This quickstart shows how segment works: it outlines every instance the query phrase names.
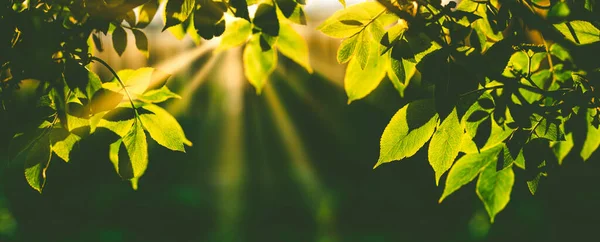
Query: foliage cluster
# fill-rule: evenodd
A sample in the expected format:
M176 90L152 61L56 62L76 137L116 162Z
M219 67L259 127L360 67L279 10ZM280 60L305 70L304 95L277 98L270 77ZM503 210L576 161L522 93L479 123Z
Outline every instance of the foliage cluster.
M600 96L596 87L600 77L600 62L593 61L600 52L600 14L595 0L468 0L442 5L440 0L376 0L348 6L329 17L317 28L324 34L342 40L337 55L339 63L348 63L344 84L349 103L366 97L386 78L409 103L394 115L382 135L380 156L376 166L410 157L426 147L430 164L434 171L436 184L448 173L440 202L477 177L476 191L492 219L506 206L518 174L534 195L540 181L565 160L587 160L600 145ZM311 72L306 42L294 29L292 24L307 24L302 0L9 0L0 4L0 94L3 116L8 117L23 104L15 96L19 87L28 81L36 80L34 114L26 117L31 127L17 132L10 146L12 162L24 162L26 179L32 187L41 192L46 179L46 172L53 154L66 161L77 142L100 130L107 130L116 136L109 142L111 159L118 174L136 187L138 178L144 173L148 162L146 133L159 144L173 150L184 151L184 145L190 145L177 121L157 104L178 96L164 85L169 75L153 68L115 71L90 51L91 42L100 50L104 49L99 35L111 35L115 51L121 55L127 46L127 31L132 31L138 50L148 54L148 40L142 29L148 26L163 3L164 28L180 38L187 35L198 41L221 36L218 52L243 45L244 74L259 94L274 70L280 53ZM88 68L91 62L97 62L110 69L116 78L103 81Z
M379 0L351 6L333 15L318 28L331 37L343 39L338 52L338 62L349 62L345 80L345 88L350 102L365 97L387 77L402 96L406 93L409 103L398 111L385 129L381 138L379 159L375 167L412 156L422 149L427 148L428 160L434 171L436 184L448 172L440 202L477 177L476 193L482 201L491 219L507 205L515 180L515 173L520 174L533 195L540 181L568 157L572 160L587 160L600 145L597 81L600 76L600 65L593 60L600 51L600 20L595 1L555 1L505 0L489 1L467 0L442 6L440 1L393 1Z

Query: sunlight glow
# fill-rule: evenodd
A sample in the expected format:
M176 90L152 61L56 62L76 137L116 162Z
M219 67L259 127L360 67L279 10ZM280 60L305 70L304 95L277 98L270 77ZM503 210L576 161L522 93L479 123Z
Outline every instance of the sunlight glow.
M201 85L207 81L207 78L210 73L215 65L221 58L222 52L218 52L220 53L215 53L215 55L209 58L205 64L201 68L191 79L186 85L181 94L182 99L180 101L172 103L168 106L167 110L172 114L176 116L180 114L186 110L189 106L192 100L193 95Z
M221 241L225 242L238 240L240 236L239 225L242 218L242 209L243 199L242 186L245 174L243 132L243 121L242 112L244 79L240 51L227 51L224 61L228 65L222 65L219 71L222 75L219 77L225 95L222 101L224 102L222 107L224 115L222 122L222 137L218 159L218 164L216 175L216 185L218 188L219 198L218 209L219 213L218 222L219 228L217 241Z
M170 74L174 74L184 69L188 68L190 64L205 54L208 53L218 46L219 42L213 40L209 41L206 41L192 50L186 52L173 58L166 59L154 67L159 70Z
M335 235L333 228L332 206L330 197L319 180L315 171L310 163L310 159L302 142L299 134L286 110L283 106L281 101L276 91L270 85L266 85L264 91L264 95L271 111L277 128L292 162L293 174L304 190L304 194L314 212L315 217L318 223L320 241L334 241Z

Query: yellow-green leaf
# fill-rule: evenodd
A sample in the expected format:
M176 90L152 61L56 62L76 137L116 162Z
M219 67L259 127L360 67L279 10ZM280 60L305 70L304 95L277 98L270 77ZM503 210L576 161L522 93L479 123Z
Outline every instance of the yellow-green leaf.
M263 50L260 43L260 34L255 34L247 44L244 50L243 55L244 72L246 77L255 88L257 93L260 94L266 82L268 77L275 69L277 61L277 52L272 48L267 50Z
M481 173L478 180L476 190L477 194L483 203L490 217L492 224L496 215L505 208L509 201L512 188L514 184L514 173L511 166L500 171L496 171L496 162L490 162L487 166Z
M588 44L600 41L600 30L591 23L586 21L576 20L575 21L571 21L554 25L565 37L575 43L580 44ZM571 25L573 32L570 31L568 25Z
M165 10L164 16L165 20L165 25L163 31L173 26L180 24L186 20L193 10L195 6L196 0L169 0L166 5Z
M251 34L252 27L251 23L244 19L239 18L233 21L227 23L225 31L221 37L220 45L216 50L225 50L242 45L247 41Z
M338 38L347 38L352 36L358 33L364 29L367 23L371 22L371 17L369 13L364 9L359 6L363 4L357 4L350 7L340 10L335 13L321 24L317 29L323 33L331 37Z
M140 9L138 22L136 27L139 28L144 28L148 26L155 16L159 6L159 0L150 0L150 1L144 4L141 9Z
M441 124L434 134L429 145L428 152L428 156L429 162L435 172L435 176L436 184L438 184L441 177L452 165L460 150L463 134L464 136L464 130L458 118L456 108L450 114Z
M432 99L414 101L408 104L399 110L393 117L385 129L381 138L380 145L380 156L375 168L379 165L393 161L402 159L413 156L417 151L423 147L433 134L438 122L439 117L435 110L434 103Z
M503 145L499 145L480 153L467 154L458 159L450 171L446 180L444 191L439 201L440 202L460 188L473 180L488 164L497 162L499 152L503 149Z
M276 44L278 51L303 67L309 72L312 73L312 68L309 61L309 50L306 42L302 36L295 31L291 25L286 23L281 23L280 28L279 37Z
M155 141L166 148L177 151L185 152L184 144L187 145L191 145L191 142L186 138L183 130L175 118L165 110L158 106L151 104L146 104L141 108L150 112L143 112L140 116L144 127Z
M41 193L44 186L46 182L46 172L48 168L50 162L52 151L51 153L50 141L48 133L43 135L33 143L26 156L24 166L25 164L25 176L27 181L30 186L36 190Z
M62 128L53 128L50 134L50 139L52 146L52 150L55 154L66 162L70 162L69 161L70 154L74 147L82 138Z
M337 61L341 64L348 62L354 54L355 52L358 41L358 36L360 36L361 35L356 35L342 41L338 49L337 54Z
M164 86L159 89L150 90L146 92L141 96L138 96L139 99L145 102L152 103L160 103L166 101L170 99L181 99L181 96L171 91L167 86Z
M129 158L129 160L124 160L120 159L118 165L119 169L119 173L123 179L129 179L138 177L142 176L146 169L148 164L148 149L146 137L143 127L139 120L137 120L127 135L122 139Z
M366 66L362 69L359 58L352 58L347 67L345 76L344 85L348 98L348 104L355 100L361 99L373 91L379 84L386 74L388 59L386 56L381 56L378 51L379 43L374 41L367 44L371 45Z
M592 155L600 146L600 129L596 128L592 123L593 117L590 113L590 111L589 110L587 116L588 122L587 129L587 133L583 147L580 153L580 155L584 161L587 161Z

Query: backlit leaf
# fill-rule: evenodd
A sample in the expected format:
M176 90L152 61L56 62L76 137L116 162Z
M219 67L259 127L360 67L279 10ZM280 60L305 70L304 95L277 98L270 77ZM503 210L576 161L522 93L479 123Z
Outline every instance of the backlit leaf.
M161 145L169 149L177 151L185 152L184 144L187 145L191 145L191 142L186 138L182 128L174 117L165 110L158 106L150 104L142 106L142 108L150 112L141 114L140 117L145 128L154 140Z
M260 35L257 34L252 36L251 40L247 44L244 50L243 55L244 72L246 77L255 88L257 93L260 94L266 82L268 77L275 69L277 61L277 54L273 48L267 50L263 50L260 43Z
M123 179L129 179L138 177L142 176L146 169L148 164L148 149L146 137L142 125L138 119L134 123L131 129L127 135L123 137L123 143L128 154L129 160L119 159L119 173Z
M496 171L496 166L495 162L491 162L481 173L478 180L476 190L479 197L484 204L484 205L493 224L496 214L503 210L510 200L510 196L514 182L514 173L511 167L498 171Z
M137 28L144 28L148 26L155 16L159 6L159 0L150 0L150 1L144 4L140 10L138 19Z
M193 10L195 6L195 0L169 0L166 5L165 12L165 25L163 31L171 27L182 23L186 20Z
M382 164L397 160L401 160L405 158L413 156L417 151L421 149L424 145L432 136L438 122L438 115L435 111L433 99L415 101L408 104L399 110L392 118L390 122L385 129L381 138L380 145L380 156L375 168Z
M600 146L600 129L593 126L592 123L593 118L590 111L589 113L588 111L587 118L588 120L587 133L583 147L580 153L581 156L584 161L588 160L592 155Z
M349 103L355 100L361 99L373 91L379 84L386 74L389 59L386 55L382 56L379 53L379 42L371 40L367 43L358 42L358 45L369 45L368 50L368 54L366 62L366 66L362 67L360 58L352 58L347 67L345 76L344 85L348 98ZM366 47L360 47L364 49Z
M440 125L433 135L430 142L428 150L428 156L429 162L435 172L435 176L436 184L438 184L440 178L452 165L459 152L464 131L457 116L456 108Z
M346 8L338 11L331 16L320 25L316 28L323 33L331 37L338 38L347 38L352 36L363 30L372 17L361 5L366 4L367 3L356 4Z
M77 143L81 140L81 137L69 132L62 128L53 128L50 134L50 139L52 146L52 150L55 154L66 162L69 162L70 158L70 154L73 149Z
M145 102L152 103L160 103L166 101L170 99L181 99L181 96L171 91L167 86L164 86L159 89L150 90L146 92L141 96L138 96L139 99Z
M50 161L52 154L50 144L49 133L47 132L36 140L28 151L27 155L25 159L25 177L29 185L36 190L41 193L44 186L46 182L46 174Z
M238 46L242 45L247 41L251 34L252 27L251 23L244 19L237 19L227 23L225 31L221 37L221 41L218 50L224 50Z
M438 202L442 202L447 197L471 181L488 165L497 161L498 153L503 149L501 144L480 153L467 154L458 159L450 171L446 180L446 183L443 194Z
M280 27L279 37L277 40L277 47L278 51L284 55L297 63L306 69L307 71L312 73L312 68L309 61L309 50L306 42L303 37L294 30L291 25L284 23Z
M355 52L357 44L358 44L358 37L361 35L356 35L342 41L338 49L337 54L337 59L340 64L342 64L348 62L353 56Z
M571 21L565 23L555 24L554 26L568 39L578 44L588 44L600 41L600 30L591 23L586 21L577 20ZM572 33L569 29L568 24L571 25L574 31Z

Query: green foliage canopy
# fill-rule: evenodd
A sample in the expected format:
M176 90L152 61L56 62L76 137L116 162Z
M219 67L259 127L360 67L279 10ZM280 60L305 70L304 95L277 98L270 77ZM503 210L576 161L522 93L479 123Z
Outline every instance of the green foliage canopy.
M389 80L407 103L392 118L382 135L380 156L376 166L410 157L426 147L436 184L448 173L440 202L477 177L476 192L492 219L508 204L513 185L523 179L533 195L543 178L567 158L587 160L600 145L600 97L596 86L600 78L600 62L594 61L600 51L600 15L596 1L470 0L442 5L440 0L376 0L348 6L340 0L344 8L328 18L317 29L328 36L342 40L336 57L340 64L348 63L344 84L349 103L366 97L385 80ZM195 40L221 37L218 52L243 45L244 74L259 94L277 65L279 53L311 72L309 49L304 39L294 30L293 25L308 23L303 8L305 0L51 0L10 0L0 3L0 96L2 117L11 117L22 106L13 94L28 80L37 80L35 111L26 117L17 117L27 122L12 133L9 157L13 163L23 162L27 182L41 193L46 180L51 158L53 154L68 162L70 153L81 140L102 129L110 131L116 137L107 143L110 158L118 174L136 187L148 164L148 137L170 150L184 152L191 143L173 116L156 104L179 97L164 85L169 75L153 68L115 71L104 61L92 55L90 43L100 50L104 49L100 35L110 35L116 52L121 55L127 47L127 32L132 31L137 49L149 55L148 39L143 31L158 12L160 4L164 5L164 28L180 38L188 34ZM108 68L115 77L111 80L101 80L88 66L94 61ZM254 5L257 10L252 14L248 8Z

